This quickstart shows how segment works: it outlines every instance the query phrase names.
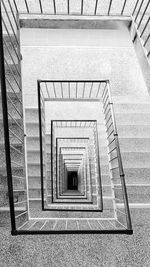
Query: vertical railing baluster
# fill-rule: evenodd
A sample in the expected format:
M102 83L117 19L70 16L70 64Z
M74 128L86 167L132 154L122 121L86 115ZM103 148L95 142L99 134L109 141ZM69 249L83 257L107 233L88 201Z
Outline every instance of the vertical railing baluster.
M140 35L140 37L142 37L150 21L150 15L149 17Z
M39 4L41 13L42 15L43 13L42 3L41 0L39 0Z
M19 76L21 76L21 75L18 68L17 69L17 64L15 62L11 52L8 47L7 43L6 42L4 38L3 42L4 40L4 44L7 50L12 61Z
M14 19L16 25L17 31L19 28L18 23L14 14L14 12L12 6L10 2L10 0L8 0L9 5L10 7L11 13Z
M68 84L69 96L70 99L70 81Z
M137 7L140 0L137 0L133 10L132 13L132 15L133 17L135 12Z
M150 32L146 39L143 45L145 47L150 37Z
M101 82L99 82L98 90L97 91L96 98L97 98L100 90L101 84Z
M121 15L123 15L126 4L127 0L124 0L123 9L122 7Z
M93 86L93 82L92 82L89 95L89 98L91 98L92 90Z
M6 16L7 16L9 23L15 38L17 44L19 44L17 36L14 28L9 14L6 7L4 3L4 1L2 1L2 4L4 8ZM8 34L8 28L4 19L2 17L2 20ZM10 37L10 32L9 35Z
M20 58L20 54L19 56L16 50L15 46L13 42L12 37L9 32L4 20L3 19L2 17L2 21L8 36L10 41L13 48L13 50L15 53L18 60L19 62ZM17 38L16 36L15 39ZM18 43L18 38L17 41Z
M25 5L27 10L27 13L29 13L29 7L27 1L28 0L23 0L25 1Z
M71 0L67 0L67 8L68 16L70 13L70 2L69 1Z
M149 0L145 8L140 20L137 26L137 28L138 30L142 22L148 7L150 3L150 0Z
M16 2L16 0L13 0L14 5L16 10L16 13L19 13L18 8Z
M61 81L61 93L63 99L63 86Z
M134 21L135 23L137 19L141 9L144 2L143 0L142 0L136 15Z
M55 83L53 81L53 87L55 98L57 98L56 93Z
M147 11L150 4L150 0L146 0L148 1L146 3L145 0L144 0L140 2L139 0L136 2L132 15L134 16L135 14L134 20L134 23L137 24L135 28L138 30L139 30L145 16L150 14ZM140 34L139 32L139 37L141 38L144 34L146 30L150 20L150 16L149 16L141 32ZM146 32L146 36L144 36L144 40L143 47L145 47L150 37L150 33L148 36ZM138 35L138 33L136 31L133 41L134 43ZM144 9L141 13L141 10L143 6L144 3L145 5ZM137 10L137 12L135 16L136 8ZM149 51L147 55L148 57L149 55ZM136 21L139 20L139 22ZM139 4L139 6L137 5ZM138 10L137 7L138 6Z
M96 0L95 6L94 15L98 14L97 13L97 9L98 3L99 0Z
M54 13L55 15L56 13L56 4L55 0L53 0Z
M84 81L83 91L82 98L84 98L85 90L85 83Z
M110 12L112 4L112 0L110 0L108 11L108 16L110 13Z
M81 0L81 15L83 15L83 10L84 0Z
M77 91L78 89L78 85L76 81L76 99L78 96Z
M50 100L50 96L47 84L47 82L45 82L45 85L48 97Z

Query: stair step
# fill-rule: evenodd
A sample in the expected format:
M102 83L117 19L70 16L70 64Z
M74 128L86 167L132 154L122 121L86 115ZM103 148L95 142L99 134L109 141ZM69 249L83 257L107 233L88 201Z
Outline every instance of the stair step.
M150 113L128 113L128 115L125 113L116 113L115 116L117 123L117 124L122 125L144 125L142 126L146 125L146 126L150 124Z
M49 219L56 218L110 218L114 218L114 211L112 210L103 210L103 212L99 212L99 210L95 208L96 209L90 210L90 208L88 212L88 210L75 210L70 212L70 210L65 211L67 210L58 211L60 210L46 211L41 211L40 206L36 207L35 206L33 207L30 206L30 214L31 218L51 218Z
M124 152L123 154L122 152L122 157L124 168L131 168L129 167L133 168L135 167L139 168L139 167L143 168L147 168L149 167L150 157L150 153L148 152Z
M147 94L144 94L139 96L135 95L137 96L130 94L132 95L127 94L129 95L117 96L113 96L113 100L114 104L130 104L128 103L135 104L149 104L150 102L150 97L147 91Z
M75 218L53 219L44 219L38 220L38 217L36 221L36 219L33 219L22 225L19 230L27 230L34 231L38 230L45 231L71 231L75 230L76 231L84 231L84 230L89 232L91 230L109 230L124 229L123 226L117 224L119 222L114 219L105 220L99 219L87 219Z
M141 183L149 184L150 170L150 168L148 167L144 168L146 167L140 167L136 166L138 167L131 167L125 168L124 166L125 177L126 183L129 184L143 184Z
M120 147L122 152L150 152L150 138L145 138L141 136L141 138L133 137L135 138L119 138Z
M99 210L99 208L95 205L97 204L84 204L84 206L80 204L75 204L77 205L64 203L62 204L53 204L49 205L49 209L62 209L60 210L67 209L74 209L72 210L79 209L83 210L88 209L95 209ZM109 211L113 210L113 200L110 196L110 198L104 198L103 200L104 210L108 210ZM30 205L31 208L35 207L38 208L41 204L41 199L39 198L31 198L29 199Z
M125 104L123 103L119 104L121 103L114 104L114 108L115 114L120 114L124 113L129 114L127 113L132 114L133 113L139 114L137 113L142 114L140 113L145 114L150 113L150 103L148 102L144 103L145 104L141 103L137 104L133 103L125 103Z
M149 138L150 136L150 126L148 125L141 124L137 125L129 125L131 124L126 125L122 125L118 123L117 126L119 137L120 138L135 138L136 135L136 138Z

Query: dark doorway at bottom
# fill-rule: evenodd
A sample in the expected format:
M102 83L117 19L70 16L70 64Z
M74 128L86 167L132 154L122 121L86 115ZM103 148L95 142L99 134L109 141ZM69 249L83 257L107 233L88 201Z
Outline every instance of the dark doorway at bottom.
M72 171L68 172L67 186L68 190L78 190L78 176L77 172L73 171Z

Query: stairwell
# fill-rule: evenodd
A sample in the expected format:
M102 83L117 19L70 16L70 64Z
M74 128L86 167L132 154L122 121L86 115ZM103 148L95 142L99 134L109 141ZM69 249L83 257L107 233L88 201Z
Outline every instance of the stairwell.
M107 48L101 45L99 50L97 47L89 51L89 47L84 46L84 51L82 48L82 41L80 48L70 46L66 51L65 47L56 47L57 53L62 50L65 54L65 58L61 57L61 62L59 67L60 77L66 71L60 67L66 65L65 60L69 65L69 51L74 52L75 57L71 56L72 64L69 66L75 66L80 63L80 72L83 68L82 65L86 64L86 57L91 61L99 57L101 63L97 69L100 70L100 78L109 77L112 82L111 85L113 100L119 135L124 168L129 196L130 199L137 194L132 194L132 189L134 193L141 186L147 187L148 182L144 185L135 175L133 180L130 175L132 172L136 173L135 169L139 166L139 162L137 163L136 151L134 151L134 145L132 145L133 151L131 151L131 146L128 147L128 142L132 142L131 138L133 129L142 128L137 124L142 125L144 120L148 128L148 118L146 121L146 112L143 114L144 109L149 106L149 96L146 90L146 88L135 54L134 55L132 44L123 39L123 34L120 40L119 47L117 43L112 47L108 44ZM105 170L107 161L108 162L107 155L102 155L101 162L101 169L103 175L103 167ZM34 52L32 48L27 45L23 49L27 51L31 50L33 53L32 57L35 61L34 53L37 53L34 46ZM146 203L143 196L143 200L137 206L135 201L131 202L131 207L140 207L141 203ZM53 51L54 56L54 46L49 45L49 47L46 46L47 52L49 50ZM105 67L106 71L110 71L106 76L101 66ZM79 53L82 58L82 62L77 56L76 50ZM140 107L142 114L135 115ZM118 74L118 71L120 64L122 68L122 72ZM110 66L110 59L113 65L113 69L109 70ZM87 64L87 73L89 76L90 68ZM115 39L115 34L120 34L120 31L114 32L114 41ZM143 164L139 158L141 167L144 171ZM54 69L51 69L52 73L55 77ZM124 62L124 58L128 58L128 61ZM100 40L100 45L103 40L99 36ZM38 50L38 51L42 50L42 45ZM131 67L134 61L134 68ZM97 73L93 73L97 78ZM125 136L122 136L124 130ZM136 142L140 141L138 137ZM106 190L107 186L102 189ZM81 56L80 50L83 52ZM52 111L54 106L52 103ZM57 62L56 57L55 58L55 62ZM81 73L77 75L80 77ZM124 152L124 145L126 149ZM129 160L130 156L132 161ZM52 37L51 40L55 40ZM105 63L102 63L104 59ZM55 103L55 104L57 108L57 103ZM124 108L124 113L122 109L122 108ZM133 112L129 112L130 109ZM67 115L62 118L66 118ZM137 156L140 156L139 152Z
M117 209L123 212L122 195L119 191L121 187L120 181L114 181L110 173L110 169L116 166L114 162L110 164L109 152L113 147L108 148L108 134L102 100L97 103L75 103L51 101L49 108L47 103L45 109L49 120L87 120L96 120L98 133L103 204L103 211L94 212L88 204L81 205L76 204L81 201L86 202L83 195L70 197L71 193L67 191L61 195L55 203L51 203L51 174L49 169L51 161L50 145L51 135L47 130L45 141L45 162L43 166L46 171L44 175L44 194L46 211L41 209L41 181L39 135L39 123L37 103L37 79L59 79L77 80L110 79L111 91L119 139L121 153L124 170L132 222L134 231L144 224L143 229L147 226L150 204L149 162L150 152L149 141L150 128L149 124L150 100L147 88L127 28L122 25L121 29L81 30L54 30L34 28L27 27L27 25L22 23L21 34L22 72L22 83L24 95L23 99L25 110L24 115L27 165L24 169L24 162L18 154L18 150L22 153L22 146L13 135L11 142L11 157L13 158L12 167L14 178L14 201L16 206L15 211L18 230L39 232L40 231L48 231L58 233L65 231L77 233L81 231L89 233L94 231L124 229L124 218L122 214L118 215ZM8 80L7 86L15 88L15 94L8 93L12 102L9 106L9 112L19 124L15 126L15 133L22 138L19 128L21 121L19 121L18 112L22 113L22 108L19 102L20 96L17 84L19 80L18 72L11 57L15 57L12 51L9 55L6 48L8 63L6 69ZM1 218L0 222L1 227L9 226L9 208L5 166L4 161L3 122L1 116L1 170L0 174L1 188L1 197L0 208ZM86 154L87 165L86 171L88 188L86 192L90 201L99 196L99 186L95 183L97 173L96 162L97 156L94 151ZM6 47L12 48L7 37L4 42ZM14 176L22 176L26 172L27 187L25 180ZM28 210L29 222L25 222L26 210ZM14 130L12 118L10 118L10 128ZM59 145L66 145L66 141L59 141ZM77 116L72 109L80 111ZM90 145L94 147L94 137ZM14 79L9 67L13 70ZM72 203L66 204L69 198ZM150 48L146 43L146 51ZM142 25L143 26L148 17L146 17ZM14 112L14 106L19 111ZM72 145L69 141L69 150ZM20 217L21 212L25 215ZM147 35L145 31L144 40ZM121 200L116 202L115 198ZM66 150L62 150L64 155ZM74 149L73 154L77 154ZM72 206L76 210L71 210ZM76 206L71 204L75 202ZM72 134L68 135L73 138ZM83 207L85 205L85 212Z

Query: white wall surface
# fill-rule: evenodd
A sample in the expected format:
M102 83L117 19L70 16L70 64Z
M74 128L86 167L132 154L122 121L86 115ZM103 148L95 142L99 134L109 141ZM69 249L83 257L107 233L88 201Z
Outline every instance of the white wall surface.
M22 64L23 89L25 102L25 106L33 107L37 107L37 79L60 79L75 79L79 80L86 79L90 80L93 79L110 79L112 94L114 96L122 96L131 95L131 97L146 96L148 95L147 91L141 71L130 37L129 33L127 29L117 30L84 30L80 29L76 30L43 29L27 29L21 28L21 52L23 57ZM78 119L94 119L98 114L99 104L91 103L78 103L70 102L60 103L55 102L50 105L46 102L46 107L48 111L48 119L67 119L71 118Z

